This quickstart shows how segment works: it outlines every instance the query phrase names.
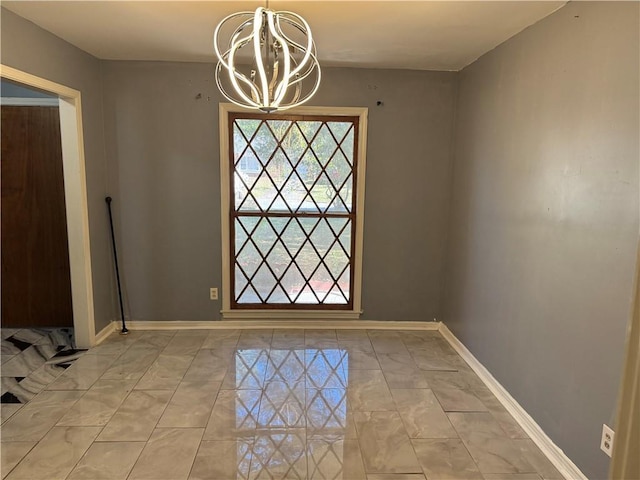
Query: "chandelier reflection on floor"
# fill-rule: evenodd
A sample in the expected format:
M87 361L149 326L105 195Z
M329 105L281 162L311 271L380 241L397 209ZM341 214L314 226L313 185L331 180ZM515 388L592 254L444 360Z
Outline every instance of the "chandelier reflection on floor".
M268 113L277 110L284 110L303 104L315 94L320 84L321 74L316 54L315 44L308 23L298 14L287 11L274 11L268 8L259 7L255 12L239 12L228 16L219 23L214 32L214 47L218 60L215 73L217 85L223 95L234 104L252 109L258 109ZM220 42L225 30L228 35L228 41ZM225 43L227 48L221 48Z

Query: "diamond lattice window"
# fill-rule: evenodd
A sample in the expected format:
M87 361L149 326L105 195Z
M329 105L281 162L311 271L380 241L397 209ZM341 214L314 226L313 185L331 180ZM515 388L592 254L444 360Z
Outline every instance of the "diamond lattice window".
M358 117L272 115L231 113L229 117L230 132L231 192L231 213L230 224L232 269L231 273L231 308L353 309L353 262L356 210Z

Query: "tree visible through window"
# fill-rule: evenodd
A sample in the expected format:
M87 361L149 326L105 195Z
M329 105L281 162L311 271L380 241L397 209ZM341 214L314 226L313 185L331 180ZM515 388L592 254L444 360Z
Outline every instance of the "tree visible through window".
M229 113L231 177L230 226L232 267L231 272L232 308L352 309L353 305L353 259L356 212L358 117L281 115Z

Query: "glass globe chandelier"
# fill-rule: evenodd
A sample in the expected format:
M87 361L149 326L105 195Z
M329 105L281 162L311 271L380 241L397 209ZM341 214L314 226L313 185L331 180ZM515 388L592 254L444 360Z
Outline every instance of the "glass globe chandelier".
M306 103L316 92L320 83L321 73L316 54L316 50L309 25L301 16L289 11L274 11L267 8L258 7L255 12L239 12L228 16L219 23L214 32L214 47L218 60L215 72L217 86L225 97L234 104L251 109L258 109L268 113L278 110L284 110ZM223 30L231 31L227 41L221 42L221 35Z

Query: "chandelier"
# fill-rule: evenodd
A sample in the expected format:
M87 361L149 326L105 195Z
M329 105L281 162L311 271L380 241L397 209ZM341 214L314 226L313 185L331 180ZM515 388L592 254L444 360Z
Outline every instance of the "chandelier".
M303 104L315 94L320 84L321 74L316 54L316 50L309 25L301 16L289 11L274 11L267 8L258 7L255 12L239 12L228 16L219 23L214 32L214 47L218 60L215 72L217 86L223 95L234 104L251 109L258 109L268 113L277 110L284 110ZM233 29L224 45L224 49L220 48L221 42L221 30Z

